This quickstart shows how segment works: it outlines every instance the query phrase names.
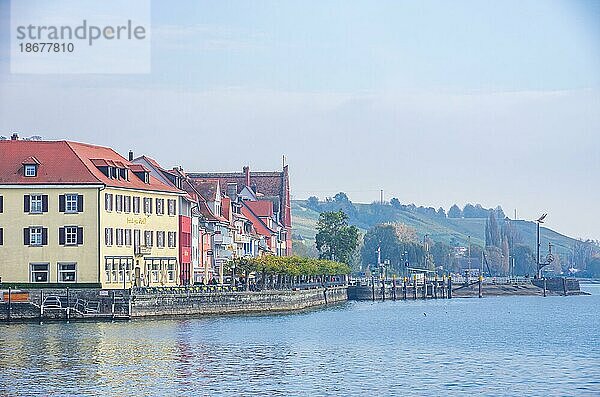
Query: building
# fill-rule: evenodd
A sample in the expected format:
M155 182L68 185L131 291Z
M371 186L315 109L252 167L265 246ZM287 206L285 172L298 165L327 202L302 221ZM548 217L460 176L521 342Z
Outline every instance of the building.
M14 136L10 141L0 141L0 277L2 282L29 284L47 284L99 286L103 288L128 288L132 286L178 285L180 270L178 244L180 201L185 192L156 178L147 167L127 160L110 148L67 141L23 141Z
M243 167L242 172L219 172L187 173L187 176L193 180L204 181L218 181L220 187L225 188L227 197L232 197L232 192L236 192L242 201L271 201L273 208L273 216L281 227L279 234L280 243L278 249L281 255L292 255L292 233L291 210L289 177L288 166L284 165L281 172L251 172L248 166Z

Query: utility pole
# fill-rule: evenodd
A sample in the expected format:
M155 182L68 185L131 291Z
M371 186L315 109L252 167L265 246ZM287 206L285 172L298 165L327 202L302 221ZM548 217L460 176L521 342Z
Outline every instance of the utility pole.
M540 248L540 224L543 223L547 215L547 213L545 213L541 216L535 221L537 224L537 230L536 237L537 241L536 248L537 258L536 263L537 277L541 279Z
M384 191L382 188L380 191L380 204L383 205L384 203Z

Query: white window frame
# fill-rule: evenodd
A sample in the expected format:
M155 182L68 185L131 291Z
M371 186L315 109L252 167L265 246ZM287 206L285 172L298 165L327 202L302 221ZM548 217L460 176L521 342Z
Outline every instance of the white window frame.
M165 246L165 232L163 231L157 231L156 234L156 242L157 248L164 248Z
M113 195L112 193L105 193L105 210L108 212L112 212L114 204Z
M147 230L145 231L144 232L144 245L147 247L152 247L154 238L153 235L153 231Z
M123 246L124 244L124 229L118 228L116 229L115 230L115 242L117 246Z
M76 194L65 194L65 212L68 213L76 213L79 211L78 204L78 195Z
M43 212L43 195L39 194L32 194L34 195L30 195L30 209L29 213L33 213L38 214Z
M37 166L34 164L28 164L24 165L24 175L27 177L35 177L37 174Z
M78 241L77 240L78 229L77 226L65 226L64 230L65 236L65 245L77 245Z
M77 263L75 262L58 262L57 265L57 272L58 276L57 281L60 283L76 283L77 281ZM68 274L72 272L73 278L72 280L64 280L63 281L62 276ZM71 267L72 265L73 269L63 269L63 267L67 267L67 266Z
M38 262L34 263L30 263L30 279L32 283L48 283L50 280L50 264L47 262ZM38 273L46 273L46 281L36 281L36 279L34 275ZM47 270L34 270L36 266L45 266Z
M41 227L36 226L34 227L30 227L29 230L29 245L32 246L41 246L43 242L43 228Z
M131 211L131 196L124 196L123 201L123 212L128 213L132 212Z
M131 246L132 244L132 229L125 229L124 232L124 245L127 246Z
M168 282L174 282L176 277L175 265L176 264L170 261L167 264L167 276Z

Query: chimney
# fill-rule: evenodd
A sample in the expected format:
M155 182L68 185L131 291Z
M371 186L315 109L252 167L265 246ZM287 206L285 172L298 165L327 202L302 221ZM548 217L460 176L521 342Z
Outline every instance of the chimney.
M20 140L19 139L18 133L13 133L11 137L11 140L14 141Z
M131 150L130 149L128 156L129 161L133 161L134 157L134 152Z
M250 186L250 171L249 166L244 166L243 169L243 171L245 179L245 186Z

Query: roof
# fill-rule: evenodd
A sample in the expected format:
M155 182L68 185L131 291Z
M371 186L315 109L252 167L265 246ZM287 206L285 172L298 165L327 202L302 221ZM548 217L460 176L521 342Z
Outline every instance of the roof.
M193 186L206 200L211 201L216 201L217 197L217 193L220 189L219 188L219 180L200 180L192 179L191 182Z
M257 216L264 217L271 217L274 215L273 206L273 202L266 200L262 200L258 201L246 201L245 203Z
M253 226L258 234L265 236L270 236L276 233L269 228L261 218L256 214L247 206L248 202L243 202L241 210L242 214L248 218L252 222Z
M134 172L138 172L136 166L118 154L111 148L82 143L67 141L39 141L8 140L0 142L0 184L102 184L107 186L152 191L160 191L176 193L184 193L179 190L163 183L150 175L149 184L134 175L129 175L129 180L110 178L102 173L98 167L107 166L129 169ZM25 177L23 171L23 160L34 157L39 163L37 177Z
M282 171L264 172L251 172L247 166L242 172L188 172L187 176L196 180L218 180L223 188L229 183L237 183L238 189L238 194L246 185L250 188L254 188L258 196L262 195L272 197L279 197L281 206L280 215L281 222L286 228L291 229L292 222L291 213L291 206L289 182L288 167L286 164Z

